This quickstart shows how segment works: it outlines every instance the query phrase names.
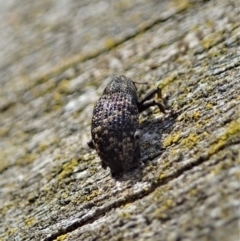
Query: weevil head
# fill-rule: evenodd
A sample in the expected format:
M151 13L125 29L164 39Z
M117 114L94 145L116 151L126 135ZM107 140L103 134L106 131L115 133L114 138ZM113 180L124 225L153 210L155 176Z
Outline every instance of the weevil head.
M131 95L133 98L137 99L137 89L134 83L131 79L124 76L115 76L109 84L108 84L103 93L103 95L111 95L117 93L122 93Z

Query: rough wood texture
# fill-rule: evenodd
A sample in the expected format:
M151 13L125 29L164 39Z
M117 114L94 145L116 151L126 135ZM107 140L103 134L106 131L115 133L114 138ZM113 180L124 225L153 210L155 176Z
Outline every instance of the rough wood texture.
M139 1L30 1L2 1L0 11L1 20L0 57L0 139L0 240L137 240L225 240L234 241L239 239L240 177L240 16L239 1L218 0L214 1ZM125 175L118 182L111 178L110 171L102 169L96 153L85 145L90 138L90 124L93 105L106 85L114 74L123 74L137 81L148 82L148 86L142 85L142 94L148 89L158 86L169 96L168 104L181 112L177 117L166 117L155 107L140 116L140 126L143 131L142 153L146 166L141 173L137 170Z

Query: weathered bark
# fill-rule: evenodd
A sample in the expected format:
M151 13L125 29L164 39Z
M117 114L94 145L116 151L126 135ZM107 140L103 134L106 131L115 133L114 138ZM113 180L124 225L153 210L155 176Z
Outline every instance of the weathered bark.
M121 1L65 1L61 7L59 1L40 1L36 3L27 0L11 2L2 1L0 10L1 20L0 91L0 240L194 240L239 240L240 198L240 38L240 16L239 1ZM143 93L158 85L168 97L169 108L177 109L180 113L175 117L163 115L156 107L142 114L140 119L142 132L142 159L146 164L142 171L135 170L126 174L119 180L112 179L109 171L101 168L99 159L95 152L87 148L86 142L90 139L90 125L93 105L110 79L114 74L123 74L136 81L149 82L148 86L139 84L139 92Z

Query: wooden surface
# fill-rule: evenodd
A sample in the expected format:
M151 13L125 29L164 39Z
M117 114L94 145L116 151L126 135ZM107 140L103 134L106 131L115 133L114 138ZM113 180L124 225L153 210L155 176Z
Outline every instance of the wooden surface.
M145 0L127 1L46 1L1 1L0 44L0 240L41 240L46 241L59 240L161 240L166 241L189 240L239 240L240 202L240 43L240 5L238 0L194 1L149 1ZM99 157L85 145L90 138L90 126L93 106L112 76L117 74L123 74L139 82L147 82L147 85L139 85L139 92L141 96L148 90L157 86L161 87L164 94L169 96L168 101L169 107L179 110L179 115L175 117L164 115L154 108L143 113L140 119L142 132L142 159L146 164L142 171L135 170L126 174L119 180L113 180L109 170L101 169Z

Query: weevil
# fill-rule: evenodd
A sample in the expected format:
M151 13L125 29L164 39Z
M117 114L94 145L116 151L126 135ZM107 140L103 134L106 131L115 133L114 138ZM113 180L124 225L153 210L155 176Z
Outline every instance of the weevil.
M116 176L140 165L141 151L140 145L141 133L139 129L139 114L143 111L152 106L157 106L161 112L166 113L164 104L153 99L153 97L157 94L158 98L162 98L161 89L157 87L146 94L144 98L139 101L135 82L131 79L124 76L117 76L107 85L102 95L97 102L93 110L91 130L92 139L88 142L88 146L96 150L101 160L101 164L104 169L108 167L110 168L112 176Z

